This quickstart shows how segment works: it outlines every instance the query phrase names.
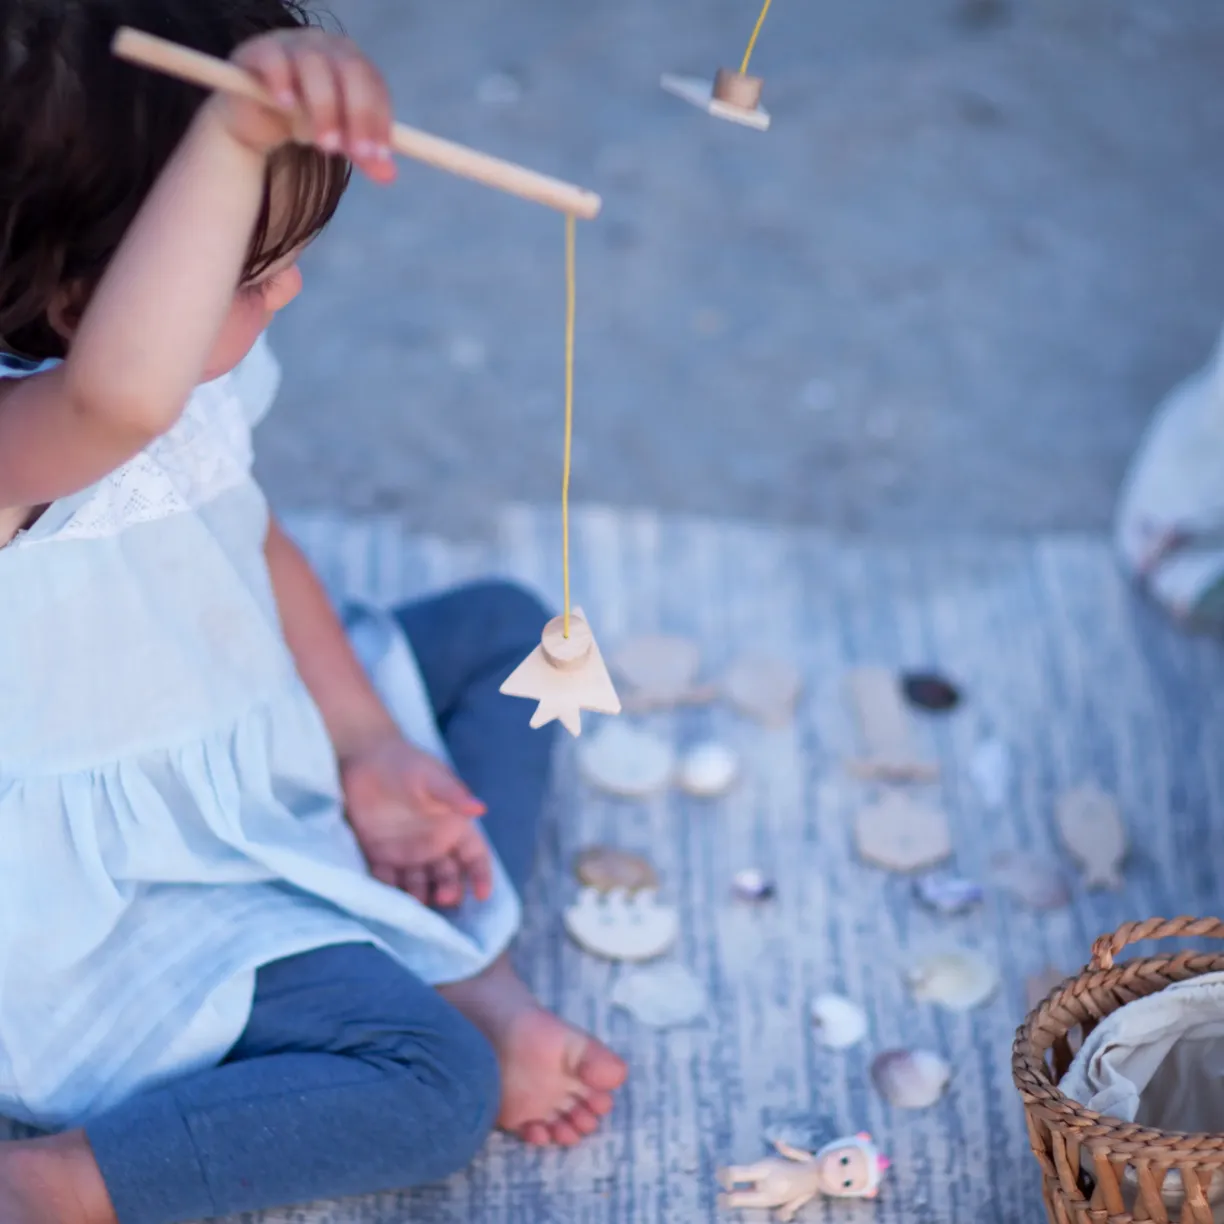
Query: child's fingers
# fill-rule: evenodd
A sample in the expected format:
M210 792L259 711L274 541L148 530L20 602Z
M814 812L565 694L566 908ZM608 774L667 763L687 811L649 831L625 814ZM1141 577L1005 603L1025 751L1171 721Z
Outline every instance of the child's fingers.
M399 872L399 887L405 892L412 896L423 904L429 904L430 879L428 871L423 866L404 869Z
M446 908L457 906L463 898L462 876L459 863L452 855L447 855L430 865L430 874L432 878L432 902L435 906Z
M369 61L355 53L338 57L335 66L342 94L345 146L353 162L378 181L389 181L395 174L390 148L392 114L390 94L382 77Z
M343 113L339 83L330 56L317 47L307 45L295 48L291 61L296 82L299 105L309 124L309 134L318 147L329 153L340 153L344 148Z
M379 863L371 864L371 873L381 882L391 887L398 887L398 876L397 869L388 865Z
M298 103L297 89L292 62L283 44L277 37L266 37L252 40L237 51L234 58L236 64L258 77L265 88L285 110L294 110Z
M462 840L456 848L455 853L473 894L478 901L487 901L491 895L493 886L491 863L488 850L480 837Z
M485 814L486 808L455 775L441 767L430 777L425 798L434 814L440 816L457 816L467 818L475 818Z

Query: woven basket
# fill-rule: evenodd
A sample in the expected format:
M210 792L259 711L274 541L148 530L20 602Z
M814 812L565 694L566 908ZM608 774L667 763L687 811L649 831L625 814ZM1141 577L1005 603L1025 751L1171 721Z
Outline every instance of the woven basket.
M1094 1113L1063 1094L1058 1087L1082 1041L1104 1017L1133 1000L1155 993L1173 983L1224 969L1224 956L1188 953L1131 960L1115 966L1114 957L1132 943L1183 936L1224 937L1224 922L1216 918L1180 918L1128 924L1094 942L1091 962L1079 976L1068 979L1032 1011L1018 1031L1013 1049L1013 1079L1024 1101L1030 1141L1043 1172L1044 1199L1050 1224L1129 1224L1133 1221L1152 1221L1164 1224L1224 1224L1224 1135L1157 1131Z

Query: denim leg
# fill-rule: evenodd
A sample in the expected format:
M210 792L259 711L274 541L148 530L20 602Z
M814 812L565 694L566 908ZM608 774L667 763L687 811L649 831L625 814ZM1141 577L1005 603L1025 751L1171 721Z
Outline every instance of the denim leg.
M221 1065L137 1095L85 1128L121 1224L167 1224L396 1189L442 1180L468 1164L493 1127L499 1105L500 1081L495 1053L480 1032L433 990L371 944L343 944L269 963L258 971L252 1015L241 1039Z
M487 835L520 893L528 881L535 855L539 820L549 787L556 723L534 730L529 725L531 706L520 699L504 696L498 690L514 668L537 646L549 614L535 597L514 583L484 580L400 607L395 612L417 658L441 733L461 778L488 809L483 821Z

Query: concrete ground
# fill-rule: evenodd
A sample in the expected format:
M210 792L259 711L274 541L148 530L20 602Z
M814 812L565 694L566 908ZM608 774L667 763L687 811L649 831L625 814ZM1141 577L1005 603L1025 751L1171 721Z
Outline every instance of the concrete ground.
M1104 528L1124 464L1160 394L1203 360L1224 317L1224 159L1224 7L1215 0L856 0L776 0L753 58L775 125L766 135L715 121L659 90L661 72L704 74L738 63L756 14L756 0L546 0L425 5L417 0L333 0L333 11L387 71L403 120L599 190L606 200L602 218L580 229L575 500L889 534ZM274 329L288 371L282 404L262 431L261 475L281 508L401 511L408 525L459 538L484 534L496 506L512 499L549 504L559 496L562 437L563 225L558 214L407 162L393 189L356 184L334 226L307 258L308 291Z

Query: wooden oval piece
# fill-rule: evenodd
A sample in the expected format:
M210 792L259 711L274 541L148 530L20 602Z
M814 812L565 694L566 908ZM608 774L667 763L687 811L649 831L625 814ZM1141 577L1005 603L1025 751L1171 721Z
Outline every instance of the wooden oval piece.
M574 868L576 876L582 884L604 893L619 889L632 892L642 889L654 889L658 887L658 877L651 863L641 856L608 846L592 846L581 851L576 858Z

